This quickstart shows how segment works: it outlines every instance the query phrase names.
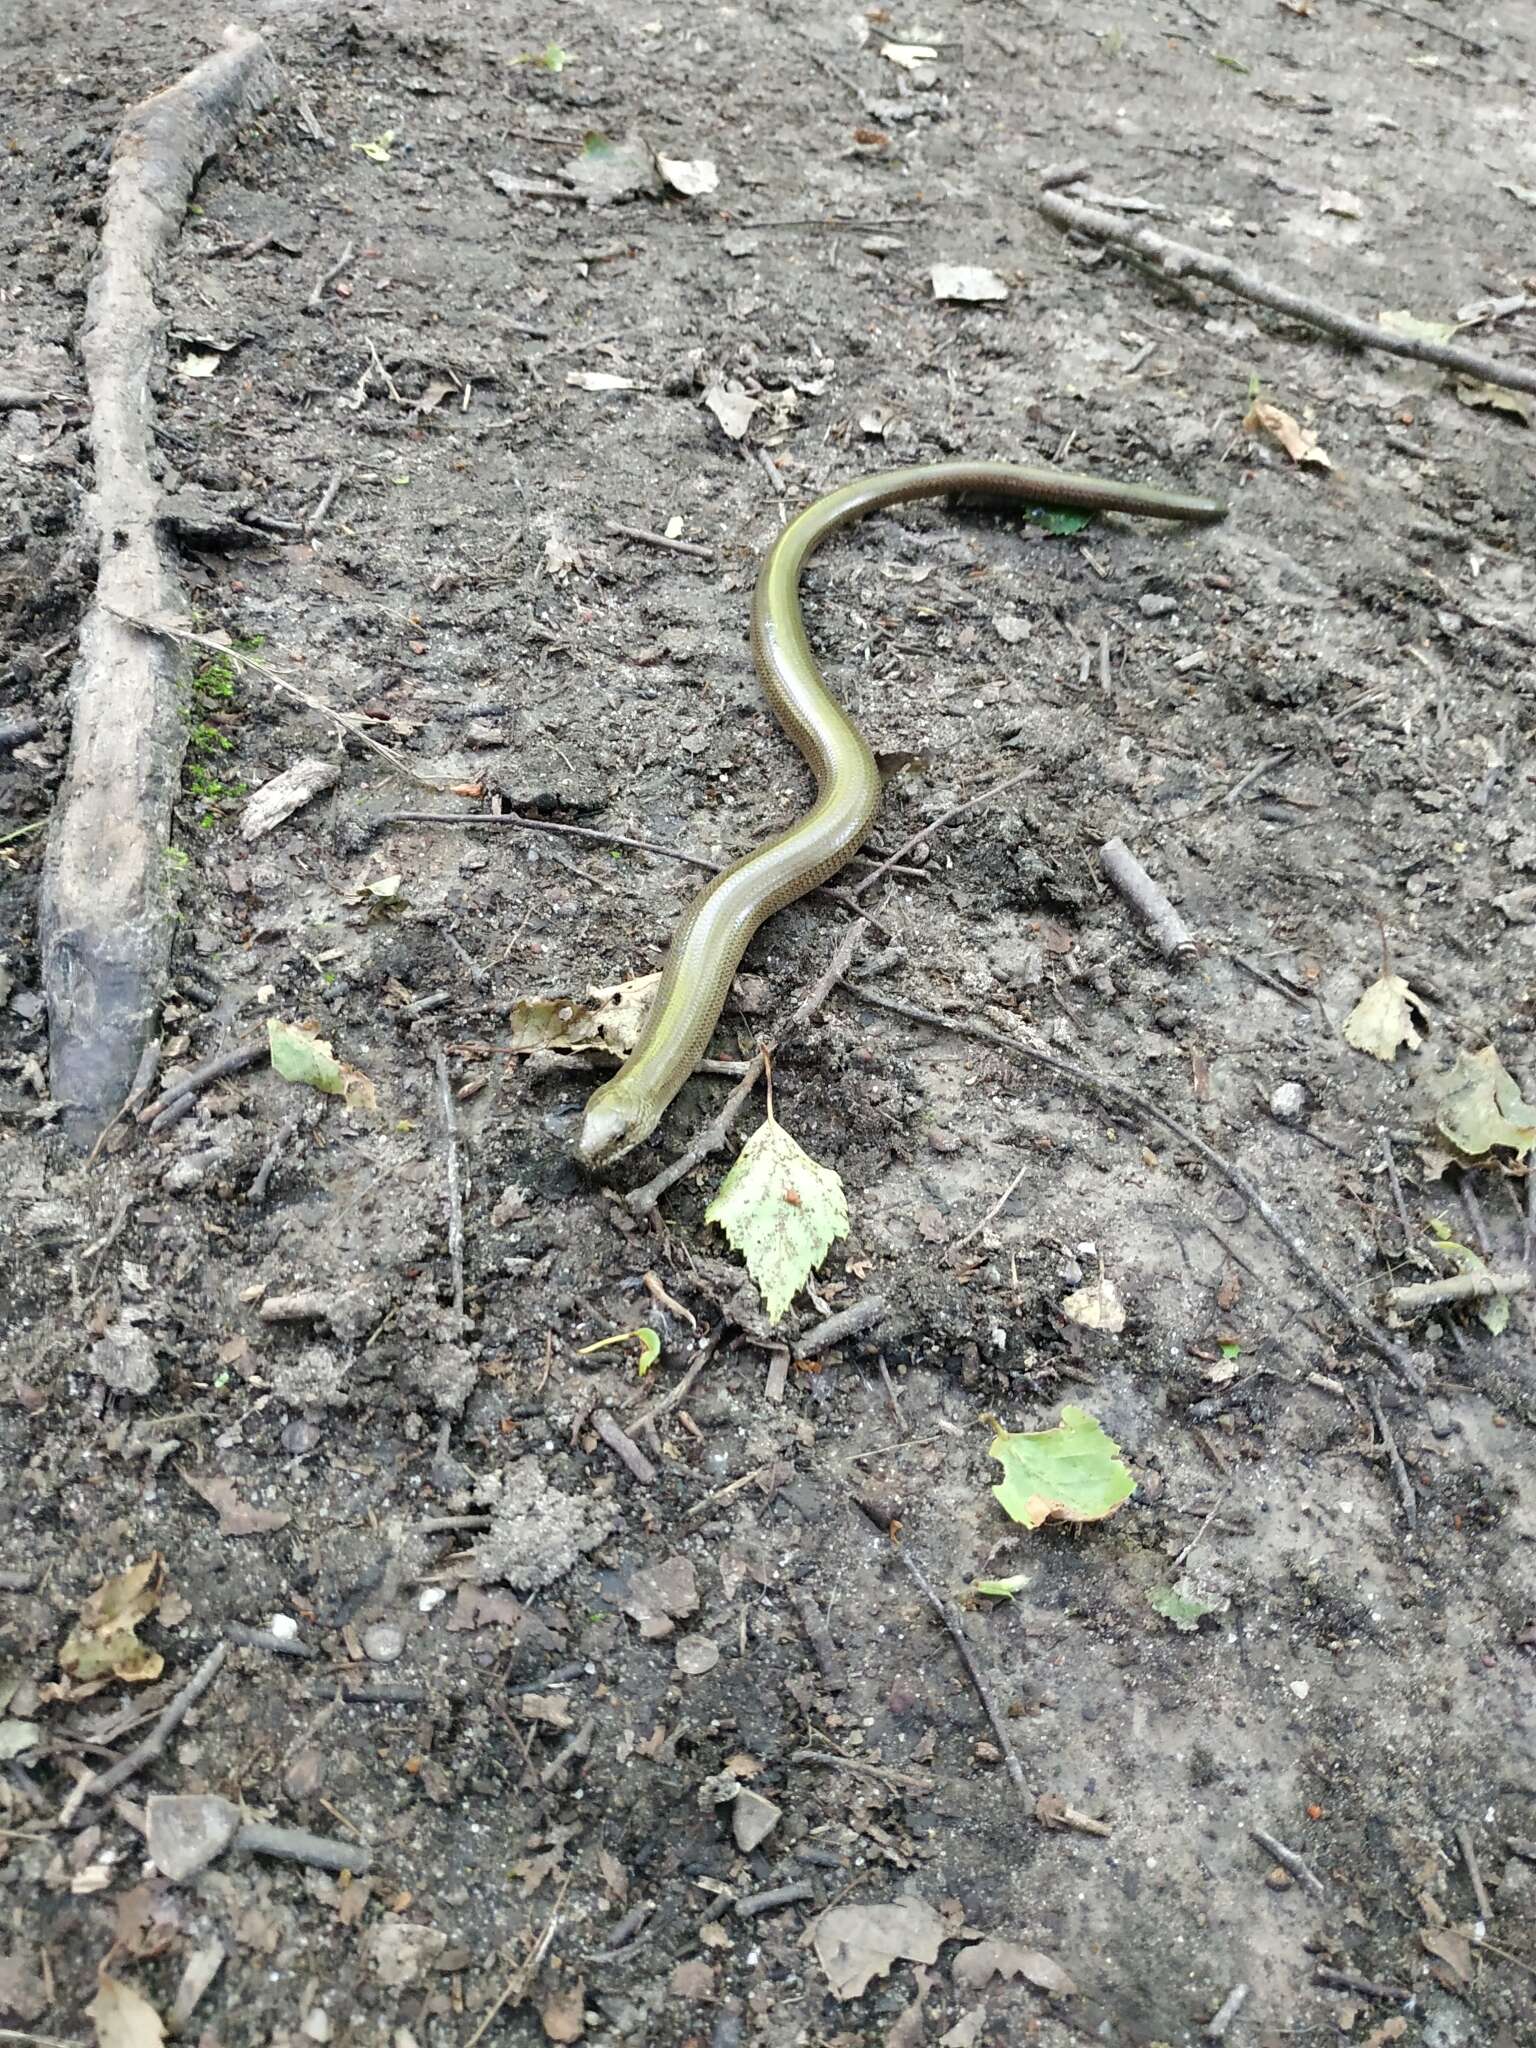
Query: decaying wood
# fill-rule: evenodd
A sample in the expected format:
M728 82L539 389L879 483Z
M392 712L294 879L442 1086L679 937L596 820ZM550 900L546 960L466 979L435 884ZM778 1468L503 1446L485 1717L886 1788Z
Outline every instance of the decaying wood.
M89 291L80 347L92 404L91 432L95 477L84 515L98 551L97 590L81 626L71 689L72 735L66 774L51 826L41 901L42 972L50 1019L51 1087L71 1137L88 1146L124 1100L152 1028L168 959L173 917L164 856L187 733L181 705L181 658L172 642L134 629L119 614L153 618L182 611L178 578L162 541L160 493L153 476L154 380L162 369L166 325L152 292L158 265L174 241L200 171L276 93L279 75L260 36L232 26L218 52L126 115L114 146L96 275Z

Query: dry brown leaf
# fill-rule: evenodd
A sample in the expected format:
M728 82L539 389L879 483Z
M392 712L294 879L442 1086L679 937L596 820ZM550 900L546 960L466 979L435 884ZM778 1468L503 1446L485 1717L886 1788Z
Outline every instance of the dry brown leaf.
M583 2037L585 2001L584 1984L578 1980L560 1985L548 1995L541 2009L541 2022L546 2038L552 2042L566 2044L578 2041Z
M1277 442L1297 465L1311 465L1330 471L1334 465L1319 444L1315 435L1282 409L1266 401L1255 401L1242 423L1249 433L1264 433Z
M1386 972L1366 990L1342 1026L1343 1034L1349 1044L1390 1065L1401 1045L1415 1050L1423 1042L1413 1013L1427 1029L1428 1017L1423 1004L1402 977Z
M162 1560L158 1552L106 1582L84 1601L77 1622L59 1653L60 1667L71 1677L85 1682L110 1676L132 1683L149 1683L159 1676L163 1668L163 1657L140 1642L135 1629L156 1610L160 1594Z
M285 1526L291 1518L288 1511L259 1509L248 1505L240 1499L233 1480L224 1475L203 1475L182 1469L181 1475L191 1489L219 1514L218 1535L226 1537L239 1537L267 1533Z
M925 1902L907 1896L886 1904L850 1904L834 1907L822 1914L811 1929L814 1948L834 1996L844 2001L860 1996L874 1978L885 1974L899 1958L932 1965L950 1932L943 1919Z
M165 2038L164 2026L153 2006L131 1985L103 1974L98 1977L98 1991L86 2010L95 2028L98 2048L161 2048Z
M1037 1988L1058 1996L1073 1996L1076 1991L1075 1982L1061 1966L1044 1953L1002 1939L988 1938L961 1952L954 1960L952 1974L957 1989L963 1996L980 1991L996 1977L1021 1977Z

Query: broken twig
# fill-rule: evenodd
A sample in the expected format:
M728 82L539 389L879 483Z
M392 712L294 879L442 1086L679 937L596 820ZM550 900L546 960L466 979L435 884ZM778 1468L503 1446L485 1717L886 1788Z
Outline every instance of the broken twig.
M1185 964L1195 958L1197 948L1189 929L1169 898L1120 839L1115 837L1101 845L1100 862L1109 881L1145 923L1156 946L1168 958Z

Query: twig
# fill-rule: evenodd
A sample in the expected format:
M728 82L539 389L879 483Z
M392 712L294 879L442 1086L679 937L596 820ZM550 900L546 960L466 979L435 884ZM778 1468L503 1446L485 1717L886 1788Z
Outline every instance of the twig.
M1236 1984L1203 2030L1207 2039L1219 2041L1223 2039L1229 2027L1246 2002L1249 1995L1249 1985L1240 1982Z
M677 1182L723 1145L766 1068L766 1053L761 1047L717 1116L698 1133L678 1159L624 1198L625 1207L636 1217L651 1215L663 1195ZM827 968L773 1038L775 1050L799 1032L813 1019L845 973L870 923L862 916L844 932Z
M520 2002L552 1945L564 1899L572 1881L568 1875L562 1882L545 1929L525 1960L511 1974L501 1992L465 2044L465 2048L476 2048L508 2002Z
M1256 1841L1315 1896L1321 1898L1325 1895L1323 1885L1300 1854L1290 1849L1277 1838L1261 1829L1251 1827L1250 1832Z
M806 1748L792 1752L790 1762L813 1764L845 1771L921 1793L932 1792L933 1780L895 1767L879 1765L833 1753Z
M1384 1162L1402 1235L1404 1256L1409 1255L1413 1242L1413 1233L1407 1211L1401 1179L1398 1172L1392 1140L1389 1133L1382 1133Z
M1486 1927L1493 1923L1493 1912L1483 1880L1470 1827L1465 1823L1458 1823L1455 1832L1457 1843L1465 1863L1480 1917Z
M923 1007L878 994L864 985L845 982L844 987L855 999L934 1028L973 1037L1053 1073L1070 1084L1102 1099L1119 1101L1136 1114L1160 1126L1224 1177L1253 1209L1303 1273L1334 1303L1365 1343L1392 1364L1418 1391L1424 1391L1425 1379L1410 1356L1373 1323L1321 1269L1247 1175L1173 1117L1153 1104L1135 1087L1054 1055L965 1017L948 1017Z
M713 562L716 550L708 546L675 538L615 521L608 521L605 530L609 535L632 540L636 542L696 559Z
M1395 4L1393 0L1365 0L1371 12L1388 14L1426 31L1439 34L1457 42L1466 53L1481 56L1490 54L1491 46L1469 36L1451 24L1443 24Z
M735 1900L732 1909L739 1918L747 1919L784 1906L812 1901L816 1896L814 1887L808 1881L800 1880Z
M1410 1528L1415 1527L1417 1520L1417 1501L1416 1492L1400 1452L1393 1432L1387 1420L1374 1379L1366 1376L1364 1387L1377 1430L1387 1454L1400 1501Z
M1287 746L1262 759L1234 783L1219 800L1223 807L1233 807L1248 790L1267 773L1288 761L1296 751L1294 747Z
M1517 1295L1527 1291L1532 1283L1529 1273L1522 1271L1503 1273L1485 1269L1459 1273L1435 1280L1390 1289L1385 1298L1390 1309L1403 1316L1418 1316L1441 1306L1469 1301Z
M1499 362L1454 345L1398 334L1273 284L1233 264L1229 259L1164 237L1148 227L1134 227L1102 209L1081 204L1057 192L1045 192L1037 199L1038 210L1056 225L1133 252L1173 282L1193 274L1352 345L1426 362L1462 377L1536 394L1536 370Z
M166 1707L147 1736L128 1755L104 1772L79 1781L66 1800L57 1820L60 1826L72 1826L81 1807L89 1799L102 1799L135 1776L147 1764L161 1755L173 1734L213 1682L229 1653L229 1643L220 1641Z
M853 884L850 893L857 898L876 882L895 870L897 864L909 852L959 817L984 806L1024 782L1035 778L1035 772L1032 768L992 785L982 792L947 811L918 830L887 859Z
M654 1484L657 1478L656 1468L621 1427L607 1409L599 1408L592 1415L592 1425L597 1434L615 1454L640 1484L648 1486Z
M269 1147L247 1191L246 1201L249 1206L258 1207L265 1201L271 1178L286 1148L297 1134L305 1112L301 1108L293 1111L280 1128Z
M1026 1161L1002 1192L973 1227L963 1235L951 1240L952 1247L957 1250L982 1233L1001 1211L1028 1171L1031 1161Z
M321 1654L317 1648L298 1639L276 1635L272 1631L236 1624L226 1624L226 1635L232 1644L303 1661L313 1661Z
M1154 943L1165 956L1185 964L1195 958L1196 944L1184 920L1163 891L1119 838L1112 838L1100 847L1100 861L1107 878L1147 925Z
M317 313L323 310L323 295L328 286L336 280L352 261L355 253L355 244L349 241L338 259L318 277L302 310L306 313Z
M371 1866L372 1851L366 1843L349 1843L300 1830L261 1823L241 1825L233 1839L232 1848L289 1861L332 1872L348 1871L355 1875L365 1875Z
M343 470L338 467L332 474L315 506L303 521L303 531L306 536L317 530L331 511L339 494L343 479Z
M799 1338L793 1347L795 1358L805 1358L863 1331L876 1326L883 1320L887 1304L884 1296L871 1296L859 1301L823 1320Z
M846 1691L848 1684L847 1667L811 1594L804 1587L790 1587L790 1597L812 1649L827 1688L832 1692Z
M269 1052L268 1040L254 1040L213 1057L175 1083L159 1098L137 1113L139 1125L148 1125L152 1135L176 1121L190 1109L196 1096L219 1081L256 1064Z
M1321 1986L1348 1991L1364 1997L1400 2003L1412 2003L1415 1994L1407 1987L1377 1981L1354 1972L1320 1966L1314 1973L1314 1982Z
M1032 1802L1022 1765L1013 1747L1006 1725L974 1655L958 1611L936 1589L906 1547L897 1544L895 1553L951 1636L979 1698L1000 1750L1009 1776L1020 1796ZM856 1504L877 1529L886 1532L878 1512L859 1499Z
M448 1214L448 1241L456 1337L462 1335L464 1326L464 1238L462 1197L456 1116L446 1054L438 1050L434 1062L438 1089L439 1107L444 1130L446 1194Z

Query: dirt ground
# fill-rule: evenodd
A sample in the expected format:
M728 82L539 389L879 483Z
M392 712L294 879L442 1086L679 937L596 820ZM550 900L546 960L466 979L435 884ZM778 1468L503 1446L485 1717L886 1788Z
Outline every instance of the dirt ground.
M1501 1336L1459 1311L1403 1333L1427 1392L1396 1377L1215 1172L1143 1117L839 991L775 1065L779 1116L846 1183L852 1229L775 1334L705 1209L721 1162L685 1177L646 1228L573 1166L570 1141L599 1065L507 1057L509 1006L655 967L695 871L603 841L388 819L502 808L725 858L794 817L807 778L758 696L745 641L755 564L788 512L863 470L960 454L1052 461L1225 497L1229 522L1197 535L1114 518L1071 537L944 503L873 521L830 545L807 581L811 640L877 745L920 757L888 793L883 849L1008 775L1017 787L931 835L924 871L882 891L887 996L1019 1034L1130 1085L1243 1167L1356 1303L1434 1272L1432 1218L1509 1270L1530 1258L1520 1178L1426 1165L1429 1080L1487 1044L1529 1088L1534 1059L1532 428L1415 364L1358 355L1217 292L1178 288L1047 228L1031 204L1045 166L1085 161L1093 188L1343 308L1433 316L1536 291L1536 24L1527 8L1249 0L1224 8L948 0L918 17L796 4L613 0L519 12L424 1L250 8L283 70L283 98L205 178L162 291L172 328L160 441L196 620L368 725L429 786L419 789L251 671L202 660L172 858L178 934L163 1028L168 1073L305 1018L375 1087L374 1114L245 1068L158 1137L125 1123L87 1168L52 1124L34 917L46 818L67 745L71 635L90 590L77 513L89 454L74 350L111 140L123 109L203 56L222 17L73 1L5 12L3 384L50 395L0 415L0 725L39 715L45 730L0 754L0 1459L0 2038L82 2041L94 2022L110 2048L160 2039L133 1993L203 2043L652 2044L1195 2043L1221 2008L1227 2042L1536 2043L1536 1390L1524 1304ZM1100 1524L1025 1531L998 1508L985 1416L1038 1429L1080 1404L1124 1447L1138 1491ZM145 1799L218 1794L258 1821L340 1842L339 1871L235 1848L180 1883L145 1861ZM822 971L846 918L812 898L765 931L716 1049L738 1058ZM96 1587L152 1559L140 1682L66 1675L58 1657ZM718 167L718 189L585 203L561 179L589 130ZM873 1940L899 1901L940 1938L840 2000L814 1937L829 1908ZM1346 1045L1341 1022L1381 968L1383 935L1432 1028L1389 1067ZM1169 889L1201 945L1188 967L1155 953L1096 859L1116 834ZM125 1754L221 1641L228 1658L159 1757L59 1825L76 1782ZM857 1497L873 1499L962 1622L1024 1768L1015 1785L952 1639ZM338 765L335 786L254 844L239 833L244 794L306 755ZM615 1184L638 1186L718 1107L729 1082L699 1077ZM1333 467L1300 466L1241 427L1255 388L1314 431ZM1059 1304L1103 1268L1128 1311L1117 1337L1078 1328ZM786 1364L784 1344L871 1294L885 1320ZM935 262L998 271L1005 302L938 302ZM1536 314L1515 310L1469 343L1536 361ZM721 381L760 402L734 442L702 397ZM1184 1574L1210 1611L1180 1630L1152 1602ZM596 1341L645 1323L663 1340L653 1371ZM455 1312L449 1156L458 1162L464 1315ZM598 1431L613 1416L652 1468L638 1477ZM913 72L884 53L891 37L938 49ZM1012 1602L966 1590L1020 1573Z

